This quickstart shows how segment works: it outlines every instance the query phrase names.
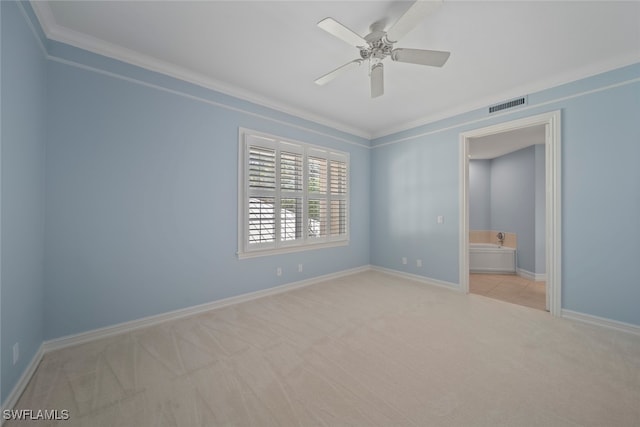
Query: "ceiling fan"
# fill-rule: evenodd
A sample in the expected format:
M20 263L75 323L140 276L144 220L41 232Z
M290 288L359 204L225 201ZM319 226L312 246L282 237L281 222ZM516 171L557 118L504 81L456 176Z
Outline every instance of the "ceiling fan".
M363 62L368 61L372 98L383 95L384 91L383 70L383 60L389 56L393 61L440 67L444 65L450 56L450 52L429 50L401 48L394 48L395 43L417 26L419 22L441 5L442 0L431 1L417 0L409 8L388 30L384 32L384 21L378 21L370 26L370 34L362 37L334 19L329 17L318 22L318 27L359 49L360 57L347 63L315 80L316 84L323 85L350 69L360 66Z

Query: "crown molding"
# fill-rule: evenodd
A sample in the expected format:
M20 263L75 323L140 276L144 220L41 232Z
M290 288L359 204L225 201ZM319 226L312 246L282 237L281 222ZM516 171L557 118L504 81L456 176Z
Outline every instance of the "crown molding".
M592 64L557 75L551 78L540 80L530 84L519 86L511 90L492 95L473 102L464 104L438 113L388 128L378 132L373 132L371 138L375 139L384 137L429 124L481 109L508 99L536 93L603 73L634 64L640 63L640 53L627 54L610 60Z
M372 131L354 127L301 109L289 104L276 102L261 95L215 79L174 64L63 27L57 24L48 2L31 0L31 5L45 35L49 39L69 45L187 82L243 100L350 134L370 140L378 139L484 108L490 105L515 97L539 92L619 68L640 62L640 54L635 53L614 58L610 60L592 64L528 84L520 86L442 111L394 126L388 127L378 131Z
M265 107L347 133L370 140L372 136L370 132L309 112L287 104L275 102L261 95L209 77L169 62L114 44L105 41L58 25L48 3L44 1L30 1L44 34L48 39L62 43L136 66L190 83Z

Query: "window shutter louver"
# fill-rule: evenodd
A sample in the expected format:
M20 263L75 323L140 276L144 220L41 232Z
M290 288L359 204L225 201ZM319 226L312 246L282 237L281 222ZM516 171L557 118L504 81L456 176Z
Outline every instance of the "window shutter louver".
M275 239L275 223L274 204L275 200L272 198L266 198L251 198L249 204L249 243L258 243L273 242Z
M309 218L308 235L310 237L323 237L327 235L327 205L326 200L322 199L309 199L308 218Z
M275 150L262 148L262 147L251 146L249 150L249 184L250 188L275 189L276 170L275 159Z
M342 194L346 194L347 182L346 163L341 161L331 160L331 173L330 186L331 194L335 195Z
M331 236L339 236L347 233L347 205L346 201L347 191L347 169L346 162L337 160L331 160L330 165L330 188L331 196L330 219L330 232Z
M315 246L333 246L348 243L348 155L307 144L285 141L267 135L241 132L241 167L239 175L243 181L243 193L239 200L239 208L242 212L239 227L239 257L273 253L290 252L298 247Z
M285 191L302 191L303 183L303 169L302 154L283 152L281 154L280 166L281 176L280 180L281 184L281 189Z

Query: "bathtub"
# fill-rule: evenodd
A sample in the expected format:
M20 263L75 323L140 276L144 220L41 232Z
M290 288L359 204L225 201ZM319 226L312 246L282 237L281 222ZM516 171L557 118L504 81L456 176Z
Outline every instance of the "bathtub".
M516 249L488 243L469 243L469 268L470 272L479 273L516 273Z

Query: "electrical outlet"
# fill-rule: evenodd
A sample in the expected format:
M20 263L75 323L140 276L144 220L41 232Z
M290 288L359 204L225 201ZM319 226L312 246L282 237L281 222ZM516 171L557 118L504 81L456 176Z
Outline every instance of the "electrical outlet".
M282 274L282 269L281 267L277 267L276 272L277 276L281 276Z
M19 344L17 341L13 346L13 365L14 365L18 362L19 358Z
M403 265L407 265L407 259L406 257L402 257L402 263Z
M422 261L421 259L417 259L416 262L417 267L422 267Z
M298 264L298 272L303 272L303 264Z

